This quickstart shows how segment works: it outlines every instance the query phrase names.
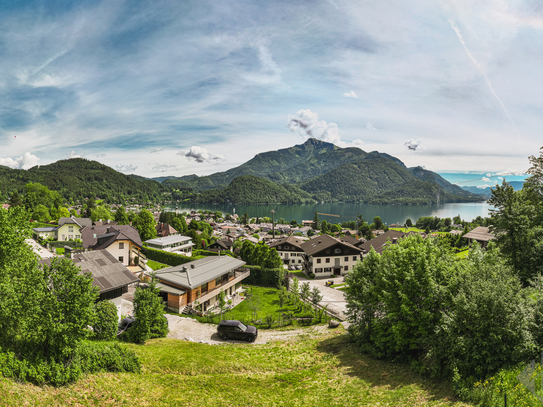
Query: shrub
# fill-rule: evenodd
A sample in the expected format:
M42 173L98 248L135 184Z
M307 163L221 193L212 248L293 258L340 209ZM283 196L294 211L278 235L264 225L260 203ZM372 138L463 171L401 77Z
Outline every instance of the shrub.
M311 272L310 274L309 272L309 277L311 278L315 278L315 273Z
M275 287L279 288L282 284L285 277L285 270L282 268L271 269L263 268L259 266L253 266L245 265L244 267L250 270L251 273L250 276L244 279L243 283L249 285L255 285L269 287Z
M113 340L116 338L118 323L117 307L110 301L100 301L95 306L95 322L93 326L94 334L94 338L100 340Z

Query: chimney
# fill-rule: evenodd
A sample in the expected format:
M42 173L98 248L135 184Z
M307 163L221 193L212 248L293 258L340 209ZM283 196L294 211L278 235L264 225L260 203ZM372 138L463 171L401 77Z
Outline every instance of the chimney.
M397 237L394 237L392 241L393 244L396 244L397 242Z

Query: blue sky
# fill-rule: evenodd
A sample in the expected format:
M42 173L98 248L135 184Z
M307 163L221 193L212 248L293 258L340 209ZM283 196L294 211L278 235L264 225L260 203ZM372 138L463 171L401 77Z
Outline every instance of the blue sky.
M0 164L22 169L75 156L96 160L124 172L148 176L207 174L242 164L257 153L301 144L309 135L346 146L390 153L410 166L421 165L436 171L522 172L529 166L527 156L536 155L543 142L541 131L543 120L543 6L534 1L341 1L108 1L78 1L0 2Z

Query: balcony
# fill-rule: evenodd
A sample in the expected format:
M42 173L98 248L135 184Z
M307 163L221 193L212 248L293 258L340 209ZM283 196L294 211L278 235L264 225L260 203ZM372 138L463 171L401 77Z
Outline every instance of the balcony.
M244 269L239 269L234 272L234 277L232 280L224 282L219 285L214 287L213 289L202 294L197 300L201 304L219 294L221 289L225 291L229 288L240 282L244 279L250 275L250 270ZM188 305L194 306L194 301Z

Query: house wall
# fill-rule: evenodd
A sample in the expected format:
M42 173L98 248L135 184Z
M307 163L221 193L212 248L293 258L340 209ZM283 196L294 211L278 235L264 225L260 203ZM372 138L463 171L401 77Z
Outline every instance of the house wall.
M167 306L170 309L175 312L180 313L187 304L187 294L181 295L179 295L168 293Z
M65 224L57 229L56 238L59 241L67 241L71 239L81 239L81 235L79 226L75 224Z
M130 254L131 242L128 240L120 240L116 241L105 249L110 253L118 260L121 256L123 257L122 264L128 267L130 259ZM121 250L120 245L122 243L124 247Z
M56 231L52 231L50 232L40 232L38 233L34 232L35 235L37 235L42 238L51 238L56 239L57 234Z
M352 269L357 262L361 259L359 254L345 254L341 255L334 255L336 256L328 255L314 257L310 257L310 261L312 258L312 265L310 262L308 265L308 271L315 273L315 277L327 277L335 275L333 270L336 266L336 259L339 259L339 267L341 267L341 275L348 274ZM330 268L331 270L326 272L323 270L326 268ZM317 263L318 259L320 259L321 263ZM326 259L330 259L327 264ZM317 271L318 269L322 269L322 271ZM349 258L345 261L345 257ZM347 266L347 270L345 270L345 266Z
M304 253L305 252L282 251L278 251L278 253L282 260L284 264L293 265L302 265L304 261L303 257Z

